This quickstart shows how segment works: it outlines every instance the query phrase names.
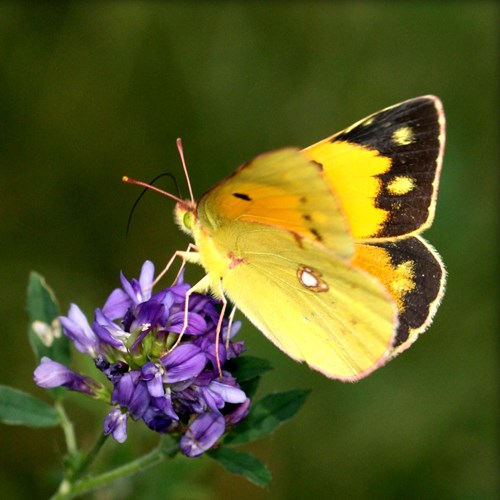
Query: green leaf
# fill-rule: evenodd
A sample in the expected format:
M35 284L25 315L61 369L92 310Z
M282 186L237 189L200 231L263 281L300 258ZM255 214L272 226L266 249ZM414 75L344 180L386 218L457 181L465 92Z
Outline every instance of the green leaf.
M38 274L34 272L30 273L27 297L27 312L29 324L28 334L32 348L38 362L44 355L67 366L70 364L70 356L69 341L66 336L62 334L61 326L58 319L59 313L57 302L52 291L45 282L44 278Z
M0 385L0 420L4 423L14 425L24 425L34 427L50 427L58 425L61 421L59 413L52 407L40 400L26 393L11 387Z
M258 376L249 380L241 382L240 384L240 388L244 391L248 398L252 399L256 392L259 384L260 382L260 378L262 378Z
M255 457L245 452L240 451L225 447L222 447L217 449L209 451L208 455L219 463L228 471L245 476L248 480L261 487L266 487L270 484L271 478L271 474L264 464Z
M233 360L225 364L227 368L240 384L256 377L259 375L272 369L271 365L267 360L253 356L244 355Z
M310 391L306 390L293 390L283 393L277 393L268 395L256 403L251 409L249 414L225 439L224 444L240 444L256 440L270 434L281 424L294 416L303 404Z

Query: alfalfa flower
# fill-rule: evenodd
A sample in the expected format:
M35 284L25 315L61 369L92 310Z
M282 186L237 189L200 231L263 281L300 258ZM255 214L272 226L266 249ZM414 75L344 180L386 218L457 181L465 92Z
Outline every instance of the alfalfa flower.
M121 275L121 286L112 292L102 307L95 310L93 318L90 322L77 305L72 304L66 316L60 316L55 295L42 276L33 272L30 276L27 305L30 342L39 365L34 372L34 381L39 386L51 390L53 405L10 387L0 386L1 421L39 427L60 426L66 442L63 477L54 498L71 498L95 490L97 485L104 486L119 478L133 475L181 453L189 457L206 455L231 472L241 474L256 484L266 488L272 477L264 462L235 447L268 436L284 422L293 417L305 401L308 391L294 390L273 393L254 399L262 375L272 368L266 360L248 355L241 356L244 350L243 342L233 340L241 325L220 317L221 304L208 295L191 294L186 309L186 296L191 287L180 278L174 285L158 291L154 290L154 265L146 261L138 279L129 280ZM109 470L93 473L90 469L109 435L119 444L127 440L130 419L140 422L161 437L153 449ZM71 402L61 387L84 394L107 404L108 410L94 446L87 453L80 447L76 429L64 407ZM71 365L70 342L81 354L91 357L96 369L93 373L79 373Z
M173 434L180 437L180 450L189 457L200 455L214 446L230 426L234 426L249 413L250 400L225 365L227 361L238 357L243 352L243 343L231 340L240 327L239 321L230 325L227 319L223 320L221 332L216 332L219 315L218 301L206 295L194 294L189 298L186 330L179 343L175 345L184 326L186 293L191 287L180 278L175 285L153 293L154 265L148 261L143 264L139 279L128 280L121 274L121 287L112 292L102 308L97 308L91 325L78 306L72 303L67 316L60 317L64 333L73 343L77 350L92 357L96 366L112 384L111 390L103 391L102 386L89 377L79 374L45 357L35 371L34 381L43 388L62 386L106 400L112 406L104 422L104 434L111 434L118 443L127 440L127 419L142 420L146 426L156 432Z

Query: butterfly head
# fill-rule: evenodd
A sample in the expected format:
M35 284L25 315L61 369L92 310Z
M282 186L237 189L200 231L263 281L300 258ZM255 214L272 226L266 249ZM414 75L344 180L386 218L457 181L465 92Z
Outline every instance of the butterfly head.
M196 219L196 210L197 206L196 203L190 200L181 200L176 203L174 211L174 217L177 224L183 232L192 235L194 226Z

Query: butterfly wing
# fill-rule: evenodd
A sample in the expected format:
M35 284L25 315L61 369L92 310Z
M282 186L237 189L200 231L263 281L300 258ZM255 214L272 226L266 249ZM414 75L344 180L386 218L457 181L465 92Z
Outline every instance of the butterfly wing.
M327 376L344 380L358 380L406 348L429 326L443 293L445 272L438 254L417 234L430 225L433 218L444 145L444 118L440 101L432 95L410 100L372 115L349 128L304 150L284 149L257 157L206 193L198 204L193 234L202 263L210 277L212 290L218 295L221 286L228 296L268 338L295 360L304 361Z
M197 210L197 221L193 233L201 261L210 277L212 290L217 294L220 288L261 331L290 357L308 364L328 376L345 380L358 380L385 362L391 351L397 324L395 303L384 287L366 273L350 264L354 249L351 237L336 199L324 181L321 169L297 150L286 149L262 155L237 170L235 174L213 188L200 200Z
M445 281L445 272L444 267L439 256L432 246L419 236L415 236L391 242L381 242L366 244L356 244L353 265L365 270L380 281L386 288L397 304L399 324L393 346L393 356L409 347L430 324L444 293Z
M197 214L200 225L207 231L212 233L222 226L230 226L237 222L249 222L272 226L292 232L299 238L305 238L317 245L328 248L339 256L346 258L352 257L354 250L352 239L347 226L347 222L335 198L324 181L321 168L297 149L288 148L261 155L239 168L229 177L220 182L205 194L198 203Z
M355 240L387 239L403 237L420 232L431 225L434 213L445 142L445 119L440 100L432 95L412 99L385 109L362 120L347 129L305 149L305 153L312 159L322 165L325 179L339 201L342 210L348 220L351 233Z
M227 267L220 279L225 293L250 320L259 329L276 345L295 360L302 361L329 377L352 381L362 378L384 363L391 353L397 322L395 304L383 286L363 271L304 239L299 241L289 232L269 226L240 222L235 222L231 230L222 230L217 236L220 245L225 245L238 254L238 262L232 267Z
M394 355L406 349L430 324L444 292L446 273L439 255L424 239L415 236L431 225L434 214L445 142L445 118L440 100L433 96L423 96L389 107L362 120L350 127L304 150L309 157L322 165L325 179L336 196L347 219L355 244L354 265L364 269L386 286L398 305L399 325L394 347Z

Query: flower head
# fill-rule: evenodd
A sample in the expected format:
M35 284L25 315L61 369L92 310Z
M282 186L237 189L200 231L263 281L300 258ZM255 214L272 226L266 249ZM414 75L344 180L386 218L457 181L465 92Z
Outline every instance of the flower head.
M112 385L111 397L107 396L107 402L113 406L104 423L104 432L122 444L127 438L127 419L141 420L151 429L159 433L172 433L180 436L180 450L189 457L198 456L214 446L230 426L236 424L248 414L250 402L234 377L224 367L225 362L240 355L243 350L243 342L232 341L241 324L235 323L230 327L227 320L223 320L221 332L217 332L219 317L218 301L208 296L197 293L190 295L187 312L187 327L179 342L179 335L184 328L186 293L191 287L181 277L175 285L153 294L154 266L148 260L143 266L138 280L128 280L121 274L121 287L112 292L102 308L97 308L91 326L78 306L71 305L67 316L60 318L65 333L79 351L93 357L96 368L102 372ZM47 358L43 358L34 375L35 382L42 387L62 386L103 399L109 394L90 378L76 373Z

